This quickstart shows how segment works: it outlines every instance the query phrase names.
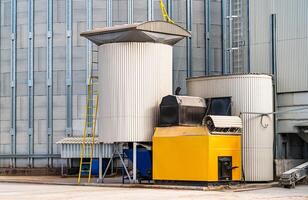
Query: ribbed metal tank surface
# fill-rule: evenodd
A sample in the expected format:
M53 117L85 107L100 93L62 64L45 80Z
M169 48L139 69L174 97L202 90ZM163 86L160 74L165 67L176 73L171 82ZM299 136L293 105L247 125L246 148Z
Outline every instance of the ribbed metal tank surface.
M231 110L232 108L232 115L240 116L240 113L247 112L270 113L273 111L273 101L272 80L270 76L266 75L232 75L228 76L206 77L193 78L187 80L188 94L194 96L198 96L206 98L219 97L231 97L232 101ZM262 121L260 115L252 114L243 114L241 115L243 122L243 136L242 140L243 154L243 164L245 180L248 181L269 181L273 180L273 120L272 115L265 116Z
M100 99L98 123L98 132L101 140L106 143L121 142L132 142L151 141L155 126L157 125L158 119L159 103L163 97L172 93L172 46L158 43L140 42L126 42L122 43L112 43L99 46L99 60L100 66L99 71Z

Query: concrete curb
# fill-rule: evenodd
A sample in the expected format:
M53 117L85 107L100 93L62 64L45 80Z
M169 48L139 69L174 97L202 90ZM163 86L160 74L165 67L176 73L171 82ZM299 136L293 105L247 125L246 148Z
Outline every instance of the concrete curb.
M207 191L219 191L224 192L222 191L241 192L255 190L264 189L274 187L278 185L277 183L259 184L251 184L240 185L240 187L236 186L229 186L225 185L219 186L192 186L170 185L162 185L140 184L120 184L114 183L110 184L106 183L83 183L79 184L75 183L60 182L56 182L50 181L51 182L32 180L18 180L14 179L16 180L0 180L0 183L9 183L32 184L55 185L78 186L101 187L125 188L131 188L150 189L183 190Z

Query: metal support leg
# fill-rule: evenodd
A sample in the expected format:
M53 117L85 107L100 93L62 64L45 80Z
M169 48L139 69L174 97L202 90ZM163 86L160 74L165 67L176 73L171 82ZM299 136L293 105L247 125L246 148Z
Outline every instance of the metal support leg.
M99 159L98 157L99 161L99 177L97 181L99 183L101 183L103 178L102 162L102 157L100 149L102 148L99 148Z
M99 181L102 182L103 182L106 175L111 162L115 154L115 153L114 151L107 165L101 180Z
M111 165L111 174L115 173L114 172L114 160L112 158Z
M64 162L61 158L61 176L64 176L64 163L62 162Z
M125 165L125 163L121 155L117 149L116 151L120 158L122 164L127 175L129 179L129 182L132 183L132 180L127 169Z
M101 180L98 181L103 182L109 168L115 155L118 155L120 159L122 165L123 165L125 172L128 177L130 183L132 183L132 180L129 174L127 167L126 168L125 163L120 153L117 148L117 146L115 146L114 149L114 151L108 163L103 175Z
M137 181L137 144L135 141L133 144L133 182L136 183Z

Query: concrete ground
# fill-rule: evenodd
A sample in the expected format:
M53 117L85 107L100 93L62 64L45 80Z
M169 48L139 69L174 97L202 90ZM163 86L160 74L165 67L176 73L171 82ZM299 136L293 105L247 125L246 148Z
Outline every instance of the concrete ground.
M157 199L161 200L166 199L196 199L217 200L224 199L237 200L250 199L275 200L279 199L294 200L304 199L308 200L308 185L297 186L295 189L287 189L275 187L271 188L256 190L239 192L225 191L204 191L182 190L160 189L124 188L102 187L81 186L59 185L53 185L22 183L6 183L2 182L0 185L0 199L7 200L23 199L24 200L54 200L52 199L61 200L71 200L69 199L79 200L88 199L86 200L97 199L102 199L106 200L111 199L121 200L119 199L131 200L144 199L148 200Z

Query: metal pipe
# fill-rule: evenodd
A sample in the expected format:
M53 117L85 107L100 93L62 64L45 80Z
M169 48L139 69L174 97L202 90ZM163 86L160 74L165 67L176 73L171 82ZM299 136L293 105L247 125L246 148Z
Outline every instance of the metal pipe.
M275 83L277 78L276 79L277 71L276 73L277 67L277 32L276 25L277 27L276 20L276 14L272 14L271 16L272 26L272 73Z
M0 61L2 60L1 51L1 44L2 44L0 39ZM1 16L2 16L2 10L1 1L0 3L0 15ZM0 23L0 38L2 38L2 33L1 35L2 27ZM1 61L0 63L0 75L1 73L1 68L2 66ZM1 114L2 114L0 111L0 119L2 119ZM0 94L1 92L1 87L0 89ZM1 19L1 17L0 17L0 21ZM1 105L0 108L1 110Z
M230 73L230 75L233 71L233 22L232 5L232 0L229 0L229 68L228 73Z
M222 32L222 58L221 75L226 74L227 62L227 41L226 24L227 15L226 12L227 6L226 1L228 0L222 0L221 5L221 10L222 10L221 14Z
M53 158L61 158L61 154L34 154L36 155L32 154L13 154L15 155L7 154L0 154L0 159L17 158L25 159L32 158L40 159Z
M16 155L16 69L17 65L16 64L17 44L17 33L16 35L17 27L17 7L16 9L17 0L11 0L11 70L10 74L11 98L11 122L10 126L11 142L11 156L12 154L11 161L11 167L15 168L16 166L16 157L13 156Z
M92 72L93 62L92 64L93 58L92 54L93 48L92 42L88 40L87 43L87 70L87 85L89 85L91 84L90 79L91 81ZM93 0L88 0L87 3L87 31L89 31L93 29Z
M205 32L205 67L205 74L206 76L210 75L210 40L210 21L211 23L210 15L210 0L206 0L204 3L204 14Z
M273 101L274 108L274 112L278 112L278 106L277 87L277 27L276 14L272 14L271 17L272 24L271 22L272 28L272 67L273 83L273 87L274 103ZM277 143L276 143L278 135L277 136L278 124L278 117L275 115L273 116L274 120L274 148L274 155L275 159L277 156L276 151L277 153Z
M102 144L99 144L99 159L98 157L99 161L99 177L97 182L101 183L103 178L103 170L102 161L102 157L101 146L100 145Z
M66 134L67 136L71 136L73 135L72 128L72 0L66 0Z
M291 109L283 111L276 111L268 113L256 112L242 112L239 114L249 114L264 115L279 114L281 114L291 112L306 110L308 110L308 108L298 108L294 109Z
M168 14L171 19L173 18L173 1L171 0L167 0L167 10Z
M154 11L153 13L154 9L154 5L153 0L148 0L147 3L147 20L150 21L154 20Z
M133 12L134 6L133 7L134 1L132 0L128 0L128 24L132 24L134 20L133 19L133 14L134 16Z
M47 151L48 155L53 154L53 0L48 0L47 5L47 68L46 72L47 82L46 81L47 89ZM48 158L48 165L49 167L53 167L53 160L52 158Z
M250 73L251 73L250 58L250 2L251 1L247 0L247 7L246 5L247 11L247 28L248 32L247 30L248 40L248 64L247 69L248 67L247 72Z
M167 0L167 12L170 18L173 19L173 4L172 0ZM174 77L175 77L174 62L172 68L173 66L172 75ZM173 88L174 86L174 81L172 86Z
M34 80L33 82L34 76L33 62L34 58L34 48L33 50L34 42L34 13L33 0L28 0L28 154L30 155L34 154L34 93ZM29 167L33 167L33 159L29 157L28 161Z
M112 4L112 0L107 0L107 26L110 27L111 27L113 23L112 12L113 7Z
M187 66L186 70L187 72L187 77L191 77L192 75L192 41L190 37L187 37L186 42L186 62ZM186 26L188 31L191 32L192 30L192 0L186 0Z
M91 80L93 69L93 45L91 41L87 40L87 66L86 70L87 76L86 82L87 86L87 96L88 94L87 103L88 107L87 105L88 118L85 120L88 120L87 127L92 127L92 123L88 123L94 119L92 119L93 115L93 93L92 78ZM87 30L89 31L93 29L93 0L88 0L87 3Z
M137 158L138 160L137 155L137 144L135 141L133 144L133 182L136 183L137 181Z

